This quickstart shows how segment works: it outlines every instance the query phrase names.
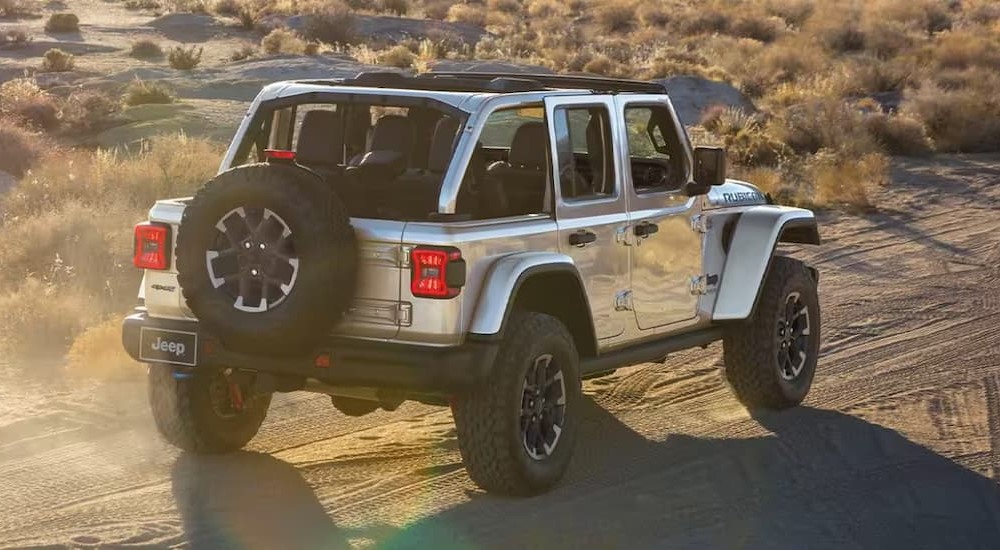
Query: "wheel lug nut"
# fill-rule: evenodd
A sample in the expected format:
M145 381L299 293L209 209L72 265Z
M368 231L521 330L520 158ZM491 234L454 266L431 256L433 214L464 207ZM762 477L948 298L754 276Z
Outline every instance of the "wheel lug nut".
M263 251L266 247L265 243L261 243L260 242L259 247Z

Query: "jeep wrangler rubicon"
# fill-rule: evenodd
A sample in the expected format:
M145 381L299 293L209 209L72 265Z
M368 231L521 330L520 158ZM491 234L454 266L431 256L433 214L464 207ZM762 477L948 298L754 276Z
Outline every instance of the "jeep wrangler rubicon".
M324 392L345 415L360 415L411 400L452 407L461 454L471 480L490 492L535 495L556 484L568 466L581 420L581 380L663 357L677 350L723 341L725 378L745 406L778 409L799 405L811 386L820 345L820 316L815 269L775 252L778 242L819 244L817 224L811 211L777 205L751 184L726 179L724 150L692 147L663 87L653 83L576 76L451 73L420 74L361 73L354 78L274 83L265 87L253 101L215 176L192 197L158 201L135 231L134 265L144 270L137 309L123 321L123 345L134 359L148 364L149 397L156 425L167 441L189 452L214 453L238 450L257 434L274 392Z

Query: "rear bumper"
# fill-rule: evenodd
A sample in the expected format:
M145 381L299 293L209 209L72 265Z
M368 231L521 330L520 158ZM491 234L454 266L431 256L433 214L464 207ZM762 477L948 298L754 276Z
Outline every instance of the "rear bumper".
M471 386L486 377L492 367L498 347L496 342L468 341L460 346L436 347L332 337L325 345L300 356L276 357L252 355L226 350L217 339L200 328L198 323L149 317L145 312L139 312L125 318L123 324L123 344L128 354L137 361L144 362L139 353L141 328L197 333L198 346L196 366L176 364L177 368L229 367L300 378L312 378L335 385L387 388L436 393L448 393ZM329 367L316 367L316 357L329 354Z

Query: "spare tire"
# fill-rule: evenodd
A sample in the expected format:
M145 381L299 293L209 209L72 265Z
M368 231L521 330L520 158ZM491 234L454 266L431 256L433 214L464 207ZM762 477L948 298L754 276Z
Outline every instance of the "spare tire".
M206 331L219 338L227 349L261 354L286 355L307 352L329 333L332 326L345 312L353 295L356 270L356 253L350 219L340 199L317 175L293 165L253 164L225 171L203 186L186 207L176 240L176 261L178 281L188 305Z

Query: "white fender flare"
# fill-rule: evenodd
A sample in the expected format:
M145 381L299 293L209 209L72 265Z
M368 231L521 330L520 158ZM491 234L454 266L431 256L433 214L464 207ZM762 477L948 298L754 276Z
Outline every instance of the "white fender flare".
M784 206L762 205L748 208L742 212L734 229L719 286L712 317L716 321L747 319L754 310L765 277L769 269L778 241L811 244L819 244L819 236L814 214L808 210Z

